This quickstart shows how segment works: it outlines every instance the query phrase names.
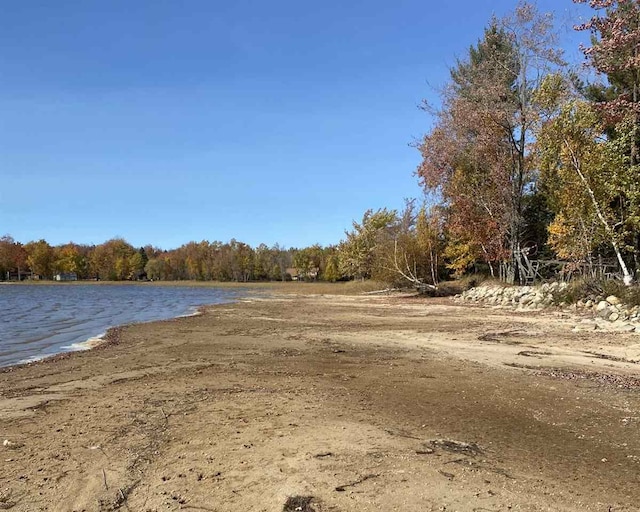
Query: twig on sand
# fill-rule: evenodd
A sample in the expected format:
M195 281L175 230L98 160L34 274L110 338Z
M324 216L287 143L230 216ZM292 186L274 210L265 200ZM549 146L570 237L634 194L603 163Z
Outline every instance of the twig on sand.
M421 438L408 433L400 430L394 430L389 428L385 428L384 431L390 435L395 436L403 437L411 439L421 440Z
M126 487L122 488L118 488L118 492L112 506L113 510L118 510L124 506L129 510L127 503L128 498L130 493L139 485L140 481L139 480Z
M367 480L378 477L380 475L378 474L368 474L353 482L342 485L336 487L335 490L339 492L343 492L347 489L346 488L355 486L366 481Z
M378 290L366 292L363 292L363 295L372 295L388 293L397 291L401 291L400 290L399 288L388 288L386 289Z
M104 468L102 468L103 482L106 490L109 490L108 486L107 481L106 473Z
M164 417L166 422L168 422L168 417L167 415L162 407L160 407L160 409Z

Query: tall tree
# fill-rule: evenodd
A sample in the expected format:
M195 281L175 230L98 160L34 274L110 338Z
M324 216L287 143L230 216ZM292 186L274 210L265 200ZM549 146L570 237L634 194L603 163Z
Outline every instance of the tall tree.
M640 179L640 174L631 175L628 164L629 156L623 149L627 142L623 137L611 138L606 136L605 127L593 106L577 98L563 98L553 91L553 87L562 87L562 82L552 77L547 81L552 84L544 94L557 102L557 110L542 127L539 134L540 165L544 180L551 185L556 216L550 227L550 241L560 256L589 262L593 250L605 242L610 246L622 270L624 282L630 285L632 276L623 257L624 241L628 234L625 230L631 225L625 219L625 214L615 205L621 191L629 190L629 180L634 181Z
M587 96L594 104L609 141L618 140L622 154L628 157L620 171L626 175L625 184L618 182L619 187L609 206L614 209L619 221L615 228L617 238L622 232L620 251L633 261L637 272L640 266L640 185L637 180L640 163L640 3L635 0L590 0L589 4L597 12L590 20L575 28L591 32L592 46L582 48L588 63L601 75L606 76L606 83L592 84L586 88ZM587 0L573 0L577 3L585 3ZM625 275L627 281L631 279L630 275Z
M24 247L27 253L27 261L32 273L39 275L45 278L51 279L53 275L54 262L55 260L54 249L45 240L41 239L42 240L27 243Z
M294 268L298 271L299 278L306 280L311 280L316 281L318 278L323 260L323 249L318 244L299 250L294 254L293 261Z
M539 14L531 4L522 1L512 15L501 20L494 19L477 45L471 48L466 60L459 61L451 73L451 82L444 92L442 109L437 114L437 124L418 146L424 158L417 172L426 190L438 190L450 210L451 226L455 236L464 245L482 255L486 262L508 261L508 280L518 279L522 237L526 226L523 214L525 204L524 199L535 176L530 153L535 126L540 120L532 96L545 73L563 63L556 49L551 16Z
M68 243L54 248L55 255L54 268L54 272L76 273L78 277L85 278L87 272L88 260L86 254L88 249L71 242Z
M353 231L346 231L346 239L338 247L340 266L340 272L347 277L363 279L371 278L376 269L376 251L388 238L388 234L398 222L397 211L384 208L376 211L370 210L365 212L361 223L353 221Z
M101 279L114 280L123 280L132 278L132 273L131 258L136 252L132 246L122 238L114 238L100 245L96 246L91 256L90 266L95 276Z
M5 235L0 238L0 267L3 271L2 278L6 277L11 272L16 271L17 273L18 280L20 280L27 264L27 254L22 244L16 241L9 235Z
M575 29L589 31L592 36L592 47L581 47L588 62L598 73L606 75L608 84L592 85L589 89L590 95L604 115L605 121L614 125L623 120L629 121L633 132L630 142L629 153L631 158L630 165L640 164L640 3L636 0L589 0L590 6L598 12L588 21ZM588 0L574 0L575 3L585 4Z

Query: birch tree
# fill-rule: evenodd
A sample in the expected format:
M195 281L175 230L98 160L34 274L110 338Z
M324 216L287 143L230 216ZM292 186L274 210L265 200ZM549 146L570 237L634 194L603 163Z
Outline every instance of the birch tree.
M619 224L615 226L616 236L625 235L620 240L620 250L632 257L636 270L640 267L640 185L637 178L640 164L640 3L635 0L590 0L589 4L596 12L590 20L575 28L591 32L591 47L582 46L587 63L602 77L606 78L605 82L593 84L586 88L587 96L592 102L595 111L610 142L617 144L620 152L627 157L618 173L620 174L615 195L610 205L615 209ZM577 3L585 3L587 0L573 0ZM632 277L624 275L628 281Z
M539 134L540 164L544 174L544 179L553 184L557 215L550 227L551 241L560 256L588 257L601 240L610 246L620 266L625 284L629 285L634 280L623 256L625 233L625 222L616 206L616 199L629 177L629 157L621 149L622 139L610 139L605 134L605 127L594 108L586 101L574 98L563 102L559 107L557 113L545 123Z

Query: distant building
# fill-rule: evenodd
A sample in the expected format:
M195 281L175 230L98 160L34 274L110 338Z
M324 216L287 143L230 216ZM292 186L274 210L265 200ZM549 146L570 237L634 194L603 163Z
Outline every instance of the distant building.
M74 272L69 272L67 273L59 273L54 276L54 280L57 281L77 281L78 279L77 274Z
M286 268L286 280L298 281L309 280L316 280L318 276L319 272L319 267L311 267L308 271L302 272L296 268Z
M299 280L299 274L297 269L295 268L287 268L285 272L286 280L291 280L295 281Z

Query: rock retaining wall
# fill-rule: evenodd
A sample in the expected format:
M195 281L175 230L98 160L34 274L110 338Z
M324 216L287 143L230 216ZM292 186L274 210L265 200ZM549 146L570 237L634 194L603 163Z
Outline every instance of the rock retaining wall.
M586 330L603 329L630 332L640 332L640 307L624 305L616 296L589 296L573 304L567 304L558 300L558 294L566 289L567 283L545 283L540 286L508 286L492 285L475 287L455 296L456 301L478 304L510 309L517 311L539 311L552 307L564 309L589 316L576 325L575 330Z

